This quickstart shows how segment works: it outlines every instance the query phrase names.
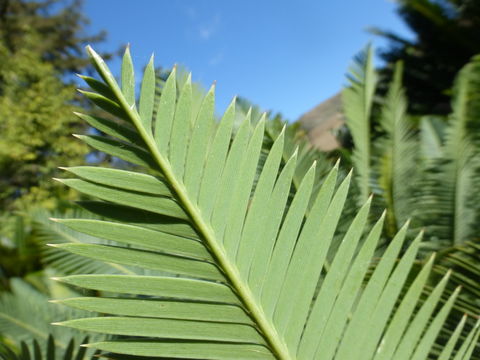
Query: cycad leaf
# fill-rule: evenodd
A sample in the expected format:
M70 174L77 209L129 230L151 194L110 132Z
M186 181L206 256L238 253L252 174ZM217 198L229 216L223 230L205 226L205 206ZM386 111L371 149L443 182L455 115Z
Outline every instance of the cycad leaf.
M155 141L158 147L163 153L167 153L169 146L169 141L174 118L177 93L176 86L176 68L174 67L166 82L165 86L164 86L158 107L155 124Z
M20 354L17 354L14 349L11 349L7 346L0 344L0 359L5 360L25 360L29 359L36 360L92 360L99 358L85 347L79 347L74 338L69 341L66 349L62 352L57 352L57 357L55 353L55 338L50 334L45 347L45 343L34 338L33 341L21 342L21 350ZM88 342L88 337L86 337L78 344L82 344Z
M129 171L105 168L86 166L77 167L63 168L65 170L85 180L99 184L122 189L135 191L154 195L171 197L171 193L168 187L161 178Z
M190 194L193 198L197 198L200 183L197 179L203 175L203 161L205 158L209 145L209 140L214 127L214 101L215 97L214 92L214 87L213 85L205 97L200 108L198 116L193 127L191 141L188 150L185 169L185 184L188 189Z
M382 115L380 119L380 124L385 132L385 137L378 142L382 153L380 161L378 162L379 182L388 210L387 217L387 232L392 236L396 231L410 216L409 212L412 207L411 200L415 182L417 148L413 139L413 134L410 128L410 120L406 114L407 103L402 85L403 64L397 63L395 70L394 77L382 109Z
M454 347L462 331L464 326L467 319L467 315L464 315L459 323L455 329L454 333L452 335L442 351L438 359L441 360L446 360L450 359L451 355L453 352Z
M193 302L186 304L180 301L168 300L141 299L121 298L93 298L83 297L81 298L73 298L57 301L58 302L73 307L84 310L115 315L160 318L165 318L191 320L197 320L215 322L222 322L244 324L251 324L250 318L246 315L242 309L236 306L224 304L204 303L197 303Z
M39 353L46 356L46 360L61 360L73 340L78 344L86 341L85 336L73 329L66 329L62 330L51 325L50 323L80 316L84 316L92 313L76 310L63 306L57 306L48 302L48 296L38 291L21 279L11 279L11 292L3 292L0 297L0 333L4 339L17 348L22 348L23 355L36 360ZM0 347L0 359L4 351L9 355L4 360L15 360L10 351L4 349ZM101 340L103 336L95 335L94 339ZM71 356L65 359L72 360ZM93 351L87 351L91 355Z
M169 161L172 166L173 171L178 178L183 180L184 169L185 165L187 150L187 140L189 139L192 126L192 91L191 76L189 76L182 89L181 89L177 105L175 111L170 139Z
M33 231L35 235L35 239L42 244L41 259L45 266L53 267L56 272L65 275L79 272L86 273L110 273L135 274L131 267L108 262L98 261L69 253L56 248L56 244L77 244L81 243L86 244L98 243L105 244L113 244L106 237L98 237L94 234L80 231L76 231L74 227L63 226L58 219L53 219L51 214L44 211L37 211L31 213ZM73 218L69 221L83 221L88 223L99 220L89 219L75 219L75 217L91 217L91 215L85 211L73 211L68 214ZM53 222L48 220L55 220ZM94 225L98 223L93 222Z
M119 158L128 162L146 167L151 167L156 168L156 164L152 163L151 159L146 151L138 147L134 144L130 145L120 141L109 138L99 136L81 135L77 135L75 136L94 148L98 150Z
M128 245L111 247L102 245L65 245L63 249L92 258L164 271L158 275L76 275L60 278L67 284L108 293L108 297L64 300L65 304L84 309L100 311L108 316L72 320L62 324L85 330L123 336L113 341L91 344L96 348L130 355L178 358L229 359L273 359L322 358L323 345L328 351L328 358L334 358L342 331L362 334L370 332L377 334L361 356L372 358L391 317L416 253L419 239L415 241L393 271L397 254L404 240L404 231L387 250L387 256L368 281L364 293L362 285L380 235L383 219L363 238L369 210L369 200L362 208L335 253L327 276L321 273L348 195L351 174L336 189L338 166L333 169L318 191L313 191L316 166L311 164L296 186L293 182L297 153L284 163L285 133L279 132L263 164L259 167L265 123L262 119L252 131L250 112L244 116L234 136L235 102L230 105L218 126L213 126L213 93L208 93L198 117L192 109L191 82L187 79L176 101L173 71L160 100L153 133L137 110L130 105L103 61L90 47L89 53L104 82L115 96L113 110L121 109L143 140L153 176L132 175L129 182L127 173L75 168L72 172L83 178L61 180L66 184L105 201L85 205L114 221L95 223L105 229L87 229L90 224L64 219L64 224L83 231ZM372 317L354 322L358 309L372 308ZM429 313L425 311L419 319L413 313L414 321L420 324ZM296 187L293 198L288 201L289 187ZM433 335L431 331L423 342L427 348ZM140 102L151 95L142 91ZM340 360L352 359L341 355ZM114 299L111 294L122 294ZM107 177L98 176L104 171ZM378 271L388 271L385 276Z
M160 196L152 196L147 193L143 193L139 191L133 191L102 185L79 179L57 179L61 182L70 187L88 195L100 198L102 200L114 202L118 203L118 204L130 206L164 215L183 220L187 219L187 215L176 201L168 197Z
M153 54L145 69L141 87L139 109L139 114L143 124L143 126L146 130L151 131L152 118L153 114L155 93L155 81L154 59Z
M123 122L106 119L95 116L92 116L80 113L74 113L79 117L89 123L91 126L104 133L120 140L135 144L141 148L143 141L138 135L135 130Z
M133 65L130 52L130 46L127 46L126 50L123 57L122 69L121 78L122 91L128 104L135 106L135 82Z
M373 103L373 98L376 86L376 75L373 65L373 50L370 45L367 49L358 56L355 63L351 68L349 74L349 86L343 92L342 96L343 106L345 110L346 122L353 138L354 143L353 162L357 172L357 183L360 191L359 202L361 206L367 199L370 194L370 179L371 175L370 156L371 152L370 135L370 119Z
M470 357L472 353L478 342L478 340L480 336L480 319L476 324L474 328L469 334L456 354L454 360L465 360L470 359Z
M126 354L134 354L139 356L156 357L160 354L165 358L196 359L249 360L274 360L275 358L266 346L243 344L233 345L229 343L211 342L204 342L172 341L154 342L134 340L125 340L123 341L115 341L95 343L91 344L90 346L101 350Z
M423 179L423 189L419 201L420 206L418 213L421 220L431 230L429 235L438 238L443 245L449 246L461 244L476 237L476 216L479 212L479 203L471 200L471 194L479 191L479 184L476 179L480 166L478 159L478 139L474 136L479 132L470 130L475 128L478 116L477 114L480 72L480 58L476 57L460 71L455 82L452 104L453 112L449 117L445 132L441 158L434 158L428 163L425 175ZM434 124L430 119L430 125ZM427 216L425 211L429 212Z
M63 224L76 231L96 237L138 247L162 252L175 255L183 255L187 257L209 260L212 260L211 256L200 242L191 239L182 234L184 236L179 236L157 231L143 227L93 219L54 219L59 223ZM148 241L152 237L159 238L156 242Z

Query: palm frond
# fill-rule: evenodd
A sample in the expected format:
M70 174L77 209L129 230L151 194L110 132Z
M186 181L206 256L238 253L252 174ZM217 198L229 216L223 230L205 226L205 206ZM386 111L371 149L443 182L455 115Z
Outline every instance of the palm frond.
M382 158L377 162L379 176L378 182L382 190L382 197L385 201L387 209L387 234L392 236L409 217L412 206L411 195L415 181L417 165L417 150L409 120L406 114L407 103L402 83L403 64L397 63L394 76L382 108L382 114L380 118L380 125L385 132L385 137L378 141Z
M452 102L453 112L450 117L445 133L445 138L442 150L442 156L433 158L427 164L427 169L421 183L422 191L420 195L418 216L427 227L429 237L437 237L438 243L447 246L459 244L473 238L476 231L475 225L480 210L478 201L472 201L471 194L478 192L479 185L476 179L480 168L478 158L480 147L469 130L476 123L475 110L480 102L477 94L480 87L475 85L480 80L480 59L476 58L462 69L456 81L453 103Z
M445 122L442 118L438 117L430 116L423 116L420 121L420 139L421 157L427 161L431 161L433 159L439 158L443 156L443 149L445 126Z
M480 245L478 241L467 242L445 249L440 252L433 269L435 275L432 279L432 284L437 279L441 278L449 269L453 269L451 280L446 289L446 295L452 293L455 287L462 286L462 293L458 300L454 306L454 310L449 318L451 324L450 329L445 329L442 335L445 343L450 336L455 324L464 316L468 316L464 321L469 327L478 317L478 309L480 305L480 267L478 260L480 253ZM471 359L478 359L480 353L477 345L475 356ZM431 290L431 285L426 288L427 292Z
M283 130L273 143L259 175L257 170L265 134L264 119L252 129L250 111L244 118L234 136L235 103L227 109L212 136L208 136L214 118L211 103L213 92L207 94L197 116L192 120L190 81L186 82L177 98L175 70L166 82L154 119L150 93L141 90L139 112L131 94L134 90L130 80L133 68L127 51L121 89L103 61L92 49L87 49L103 81L99 92L85 94L93 101L135 128L142 141L135 143L119 140L83 137L90 145L145 166L152 175L108 169L77 168L69 172L80 177L60 180L65 184L99 200L86 206L115 220L90 222L79 219L60 220L63 224L96 237L112 239L122 244L114 249L101 244L65 244L64 249L88 257L125 265L136 265L161 271L163 275L78 274L59 279L68 284L120 296L85 297L66 299L59 302L84 310L99 312L106 315L65 321L62 325L82 330L120 336L116 339L88 345L101 350L136 356L201 359L346 359L359 358L371 359L377 353L387 351L399 359L426 359L458 292L434 315L449 276L445 276L423 306L415 313L419 296L432 269L429 261L402 299L400 295L416 255L422 235L411 243L405 255L397 262L398 255L404 243L407 226L403 227L391 243L365 286L363 282L379 240L384 220L383 215L370 230L366 225L372 199L366 199L335 252L328 272L319 285L320 275L347 198L351 176L347 176L337 188L338 165L331 170L312 199L316 168L314 163L302 178L291 203L287 205L298 156L295 152L282 167L285 137ZM141 89L148 89L153 76L147 67ZM398 300L402 305L395 311Z
M366 50L359 55L348 73L349 85L343 91L342 96L343 106L346 118L346 123L351 133L353 139L354 145L352 160L357 173L357 184L360 194L358 200L360 205L366 201L371 192L371 159L370 128L371 124L370 120L377 77L373 65L373 51L370 45Z
M11 292L3 292L0 296L0 333L3 338L7 339L9 343L14 344L17 348L21 348L21 342L29 342L35 339L40 347L41 351L45 351L49 338L50 333L53 337L53 344L58 354L65 352L70 347L69 343L74 340L78 345L85 336L73 329L64 330L51 325L51 323L82 316L89 315L84 311L74 310L64 306L55 305L48 302L48 296L39 292L25 282L19 279L11 279ZM101 340L101 336L97 335L94 337ZM91 354L92 350L87 353Z
M68 346L63 353L57 353L57 349L55 345L55 340L52 335L48 335L47 345L42 346L40 342L36 339L34 339L30 342L21 342L20 351L16 351L16 349L12 349L0 343L0 359L5 360L27 360L31 359L40 360L88 360L92 360L97 359L97 353L93 354L86 348L77 346L73 338L68 342ZM79 343L82 344L88 342L88 335ZM91 354L87 354L88 351Z
M5 290L9 289L9 278L26 276L25 275L39 270L40 264L38 254L40 249L37 243L32 239L31 232L31 227L28 220L23 213L5 213L0 218L0 289Z

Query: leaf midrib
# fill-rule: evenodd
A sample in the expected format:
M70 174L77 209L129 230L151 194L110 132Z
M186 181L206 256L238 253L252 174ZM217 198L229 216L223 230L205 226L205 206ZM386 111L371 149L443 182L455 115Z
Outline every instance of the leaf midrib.
M151 133L145 129L138 113L128 104L114 78L106 68L104 61L88 45L87 50L98 65L99 70L107 83L111 87L121 106L125 111L145 142L152 155L162 170L166 180L170 183L172 188L199 231L203 236L207 243L211 251L233 287L254 321L258 326L262 334L276 357L281 360L292 360L293 358L285 344L280 338L277 332L265 315L262 308L258 306L253 295L248 286L245 285L236 267L229 260L220 244L216 239L215 233L208 223L204 221L200 211L194 203L189 199L187 191L183 184L177 180L169 163L160 152Z

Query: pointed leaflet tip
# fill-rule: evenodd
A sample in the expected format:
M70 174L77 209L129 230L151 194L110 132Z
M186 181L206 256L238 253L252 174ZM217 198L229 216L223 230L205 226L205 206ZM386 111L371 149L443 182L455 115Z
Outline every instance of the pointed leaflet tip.
M384 210L381 215L380 219L383 220L385 217L387 213L387 209L384 209ZM372 194L369 199L368 201L371 202L373 198L373 194Z
M419 236L422 237L424 236L426 229L424 228L422 228L419 233Z
M275 140L275 142L279 140L280 139L282 139L282 142L285 136L286 129L286 125L285 123L281 131Z
M337 171L338 170L340 162L341 162L341 158L339 157L335 163L334 167Z
M99 58L99 56L97 52L93 49L91 45L87 45L86 47L86 51L90 54L89 55L95 58Z
M93 49L91 46L92 45L87 45L85 48L88 55L93 59L98 57L98 55Z
M447 282L450 277L452 273L452 269L448 269L444 277L445 280L446 278L445 282L446 280Z
M88 93L90 92L77 88L76 91L82 94L83 95L87 94Z
M296 145L295 149L291 157L291 158L299 156L298 155L299 149L299 145Z
M370 205L368 206L370 206L373 200L374 196L374 195L372 192L369 197L367 199L365 203ZM384 209L380 217L380 219L383 219L385 216L387 212L387 209Z
M214 95L216 87L216 82L214 81L210 87L208 91L208 92L207 96L208 94L212 94Z
M262 114L259 119L257 123L258 124L264 124L266 121L266 113L262 113Z

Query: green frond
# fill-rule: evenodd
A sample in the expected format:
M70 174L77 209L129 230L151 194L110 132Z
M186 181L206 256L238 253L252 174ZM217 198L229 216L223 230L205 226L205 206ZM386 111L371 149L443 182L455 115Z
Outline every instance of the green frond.
M31 341L35 341L43 354L48 347L58 354L55 360L60 359L60 355L68 350L73 342L80 344L82 340L85 336L73 329L61 329L50 324L52 323L80 316L86 316L93 313L76 310L63 306L56 305L48 302L49 300L48 296L39 292L25 282L19 279L11 279L11 292L3 292L0 296L0 333L9 343L15 345L14 352L22 348L22 341L27 346ZM93 337L99 340L104 338L98 334ZM92 350L87 352L92 355Z
M66 349L59 353L55 345L55 340L52 335L49 335L46 344L42 346L40 342L36 339L26 342L21 342L21 344L19 352L0 343L0 359L5 360L27 360L31 359L40 360L88 360L93 360L98 358L95 356L101 352L95 352L95 355L85 347L79 347L76 343L74 337L69 341ZM87 335L79 344L87 343L89 339Z
M382 190L382 197L385 201L387 209L387 233L391 237L411 215L412 201L412 192L416 183L417 155L418 150L410 124L410 120L406 114L407 103L402 84L403 64L397 63L393 79L381 111L380 124L386 135L378 141L381 157L377 163L379 176L378 183Z
M430 116L423 116L420 121L420 139L421 157L428 161L434 159L439 158L443 156L443 149L445 126L445 122L442 118L438 117Z
M454 291L455 287L462 286L462 293L458 300L454 305L454 311L451 315L451 319L459 322L464 314L469 315L466 322L467 326L473 326L474 319L478 318L478 311L480 292L480 286L477 280L480 276L480 267L478 260L480 253L480 245L478 240L454 246L454 247L445 249L440 253L435 265L434 270L437 278L446 273L450 268L453 271L450 283L448 284L446 294L450 294ZM442 337L447 338L452 334L445 332Z
M97 199L82 206L110 220L64 219L62 225L117 243L113 246L90 244L59 244L65 250L92 259L159 271L151 274L78 274L57 279L67 284L100 292L100 296L66 299L58 302L81 309L98 312L103 315L70 320L57 324L81 330L112 335L113 339L88 345L104 351L135 356L198 359L372 359L384 345L398 359L426 359L456 295L434 316L435 310L448 279L448 274L421 306L418 299L430 272L431 263L427 263L405 295L401 296L418 250L421 234L409 245L404 256L396 261L404 244L406 227L399 231L367 282L366 274L374 255L384 222L383 215L371 229L368 225L371 198L367 198L333 253L331 249L349 192L351 173L337 184L339 176L338 163L315 192L316 164L310 164L296 187L293 198L289 201L299 154L295 152L285 160L285 129L279 133L259 168L265 134L264 118L252 126L252 112L247 112L237 128L235 101L229 106L219 123L213 126L211 96L196 116L192 115L191 87L188 79L178 94L167 84L176 84L175 71L168 79L156 110L143 117L127 99L131 91L120 87L101 58L89 47L89 55L109 91L101 94L109 102L112 115L120 115L119 121L134 128L143 141L137 148L121 139L123 155L133 159L142 145L142 164L150 175L112 172L77 167L67 173L77 178L63 179L63 183ZM363 115L368 118L372 81L368 80ZM326 275L322 272L328 255L333 255ZM141 91L140 105L143 97L152 95ZM129 69L123 71L129 79Z
M447 246L460 244L474 237L476 232L475 226L480 210L478 202L472 201L471 194L478 192L480 183L476 180L480 169L480 164L478 157L480 150L480 144L473 135L472 127L476 127L477 120L476 116L480 101L478 94L480 78L480 58L474 58L471 63L466 65L459 74L456 80L452 105L453 111L448 120L448 124L445 130L444 143L441 149L441 156L432 157L427 163L425 174L420 185L422 189L419 200L420 206L418 215L427 227L427 234L430 238L434 236Z
M359 205L363 204L367 199L371 192L371 149L370 138L371 114L377 78L373 65L373 50L370 45L366 50L359 55L356 59L348 74L349 85L343 90L342 97L343 107L346 118L346 123L353 139L354 147L352 160L357 173L356 180L360 194L358 200Z

